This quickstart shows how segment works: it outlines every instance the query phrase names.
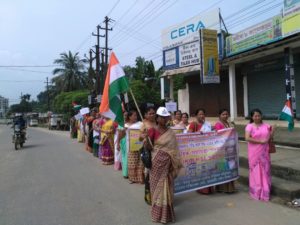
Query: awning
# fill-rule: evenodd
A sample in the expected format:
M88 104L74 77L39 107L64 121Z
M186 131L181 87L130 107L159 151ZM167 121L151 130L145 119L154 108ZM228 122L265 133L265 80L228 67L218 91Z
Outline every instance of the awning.
M161 76L161 77L177 75L178 74L185 74L193 72L199 72L200 75L200 65L195 65L193 66L192 66L180 68L175 69L171 70L166 70Z

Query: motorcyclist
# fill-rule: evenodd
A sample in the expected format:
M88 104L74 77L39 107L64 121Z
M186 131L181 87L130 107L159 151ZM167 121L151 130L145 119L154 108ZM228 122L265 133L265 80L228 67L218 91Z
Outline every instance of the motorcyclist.
M26 129L27 125L26 121L23 116L23 114L19 113L18 112L15 116L14 120L13 125L12 127L14 128L17 124L20 128L22 136L24 139L25 141L26 139Z

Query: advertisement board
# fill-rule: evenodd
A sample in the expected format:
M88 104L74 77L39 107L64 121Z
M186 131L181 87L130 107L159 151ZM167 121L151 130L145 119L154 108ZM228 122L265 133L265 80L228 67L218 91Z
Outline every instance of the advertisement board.
M199 31L200 35L200 64L201 68L200 73L201 79L201 83L205 84L212 83L220 83L219 62L218 50L217 35L217 31L215 30L203 29Z
M250 27L226 38L226 57L233 55L255 48L259 46L263 45L282 39L282 18L279 14L265 21Z
M284 37L300 32L300 0L284 0L283 20L282 25L283 35Z
M161 34L162 44L163 50L169 49L183 44L188 43L199 40L199 30L204 28L208 28L212 29L214 28L219 29L219 9L213 9L213 10L193 17L178 24L169 27L163 30Z

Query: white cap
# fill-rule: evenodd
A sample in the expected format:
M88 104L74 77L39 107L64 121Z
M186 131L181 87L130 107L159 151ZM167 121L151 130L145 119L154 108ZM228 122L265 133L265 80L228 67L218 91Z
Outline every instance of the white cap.
M166 108L164 107L159 107L156 112L157 115L164 117L170 116L170 114Z

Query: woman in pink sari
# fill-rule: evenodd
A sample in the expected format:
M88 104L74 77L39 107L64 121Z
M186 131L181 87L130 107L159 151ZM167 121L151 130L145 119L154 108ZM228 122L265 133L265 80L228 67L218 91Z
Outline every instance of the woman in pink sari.
M268 142L272 138L273 134L271 130L273 130L269 124L263 123L262 118L262 112L258 109L253 109L250 114L251 117L250 122L246 127L245 132L245 138L248 143L248 150L249 172L249 193L251 197L256 200L269 201L270 197L271 181L270 161L269 146Z

